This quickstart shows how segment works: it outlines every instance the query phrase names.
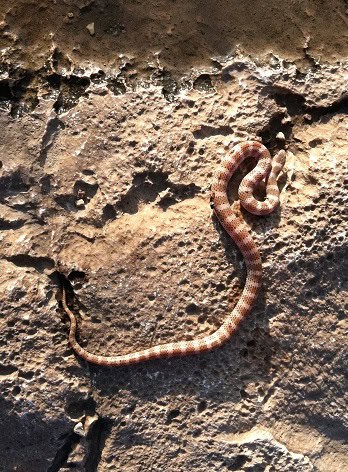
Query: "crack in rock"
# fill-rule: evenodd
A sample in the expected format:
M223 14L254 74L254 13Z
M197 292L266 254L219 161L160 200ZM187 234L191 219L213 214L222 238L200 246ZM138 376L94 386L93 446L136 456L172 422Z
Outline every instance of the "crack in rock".
M348 114L348 94L344 94L330 104L325 106L309 105L306 102L306 97L303 95L295 91L283 86L271 85L273 86L266 87L264 91L268 92L278 105L285 108L291 117L303 117L307 114L307 122L311 124L319 121L327 115L336 114L338 113L343 114Z
M107 437L108 437L111 431L112 425L112 420L104 417L99 417L97 421L93 424L89 432L87 437L88 443L88 451L86 455L85 466L85 472L98 472L98 466L100 462Z
M324 118L328 119L332 118L328 115L341 114L348 114L348 95L344 94L339 98L326 106L307 105L305 96L284 86L273 85L265 87L262 93L269 96L283 109L274 113L270 118L268 123L256 134L262 138L262 141L270 147L276 148L278 144L276 136L280 131L284 134L286 141L289 141L292 135L292 129L296 120L304 121L309 124L315 123Z
M230 126L224 126L216 127L208 125L201 125L197 130L193 131L193 135L195 139L204 139L209 138L213 136L226 136L234 133Z
M35 84L35 75L32 71L28 71L18 68L8 67L8 76L0 81L0 108L8 109L12 117L15 118L22 116L24 112L29 112L35 109L39 102L38 97L38 90ZM7 69L1 63L1 69Z
M213 92L216 90L215 89L212 82L211 77L209 74L200 74L193 82L193 88L201 92Z
M38 272L42 272L46 270L50 270L54 268L55 264L54 260L48 257L40 256L31 256L27 254L18 254L11 256L5 256L4 259L12 263L18 267L31 267L38 271Z
M52 463L46 472L59 472L63 466L67 463L69 457L74 447L78 444L80 440L80 436L74 432L70 432L72 433L68 434L63 444L58 450Z
M40 149L39 159L39 163L42 168L45 164L49 149L51 148L59 132L65 128L64 123L57 117L59 116L55 116L49 119L47 123L45 132L42 138Z
M0 217L0 231L16 230L20 228L25 225L28 221L29 220L24 219L20 219L11 221Z
M32 216L20 211L12 209L10 205L6 204L4 205L0 203L0 230L15 230L20 228L26 224L35 222L29 217Z
M274 148L278 146L276 135L281 131L284 135L287 142L291 137L293 124L285 112L281 111L278 111L270 117L269 122L256 134L261 138L263 143L269 147Z
M187 184L178 184L174 183L169 180L169 174L164 172L152 172L146 171L137 174L134 176L132 185L128 191L122 196L116 206L116 212L120 211L124 213L133 214L137 213L141 203L148 203L158 201L158 204L164 211L170 206L184 199L192 198L201 191L200 187L193 183ZM113 214L108 205L108 212L112 216Z
M87 90L91 83L91 81L89 77L82 75L81 76L72 74L67 77L60 74L54 73L46 78L52 88L58 90L58 96L53 106L56 113L60 114L65 112L76 106L81 96L87 97L88 94Z
M3 376L3 377L11 375L16 372L18 371L18 369L17 367L10 364L9 365L1 364L0 365L0 377Z
M31 179L24 169L25 168L18 168L12 172L4 173L0 178L0 187L1 191L0 196L0 202L5 202L7 196L14 196L18 194L28 192L31 187Z

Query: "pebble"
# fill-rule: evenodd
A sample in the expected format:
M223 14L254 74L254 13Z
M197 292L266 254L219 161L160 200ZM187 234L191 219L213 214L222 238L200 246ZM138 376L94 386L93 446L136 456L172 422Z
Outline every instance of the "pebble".
M83 199L78 199L75 204L77 206L75 207L81 208L85 206L85 203Z
M276 139L283 141L285 141L285 136L282 132L278 132L276 136Z
M89 32L92 36L95 34L95 29L94 22L91 23L86 26L86 27Z
M85 436L85 433L82 422L78 422L74 427L74 432L80 436Z

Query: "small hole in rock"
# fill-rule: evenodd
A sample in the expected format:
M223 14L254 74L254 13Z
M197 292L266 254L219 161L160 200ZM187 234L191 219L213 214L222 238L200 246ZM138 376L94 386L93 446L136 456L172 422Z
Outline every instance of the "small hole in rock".
M180 415L180 411L179 409L175 409L170 411L169 410L167 417L167 421L170 422L174 419Z
M68 279L71 281L78 279L84 279L86 276L85 272L76 270L72 270L68 276Z
M206 408L207 406L207 402L204 400L202 400L202 402L201 400L197 406L197 409L198 413L199 413L203 412Z
M197 314L199 312L199 308L195 303L191 303L185 307L187 308L185 309L186 313L191 314Z

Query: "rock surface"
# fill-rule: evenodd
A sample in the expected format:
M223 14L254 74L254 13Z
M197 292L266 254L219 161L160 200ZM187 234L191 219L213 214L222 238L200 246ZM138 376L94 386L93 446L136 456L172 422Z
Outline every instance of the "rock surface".
M188 17L203 28L193 33L193 44L201 46L191 61L185 50L178 66L178 35L187 39L189 22L170 31L170 24L186 13L182 2L174 3L167 12L163 5L148 11L148 20L129 22L126 16L145 5L118 6L119 23L108 25L111 8L107 1L66 1L56 6L23 0L3 3L0 115L2 134L0 145L0 388L0 471L194 471L300 471L341 472L348 468L347 433L346 345L347 275L346 216L348 122L347 63L336 61L345 55L346 37L339 42L340 26L325 31L336 38L320 50L328 54L323 61L309 54L308 43L294 34L288 46L277 35L280 15L287 16L286 3L281 13L270 1L278 28L270 38L260 29L260 50L280 52L282 58L269 53L260 60L248 39L256 37L242 15L232 34L226 25L232 11L223 16L223 3L214 15ZM281 207L269 217L244 216L262 252L264 271L263 290L255 307L236 335L221 349L199 356L150 362L126 368L105 368L86 364L67 346L68 323L59 303L62 282L75 294L74 312L78 315L81 344L100 354L122 353L169 341L195 338L214 331L237 301L243 287L245 272L242 257L210 212L209 190L212 174L220 160L237 141L262 139L273 154L285 146L288 160L280 180ZM309 2L301 13L312 20L308 25L294 9L288 11L297 27L307 26L315 52L319 55L321 32L317 7ZM120 37L118 55L125 47L135 59L112 62L110 47ZM324 3L323 9L336 4L325 21L348 19L339 1ZM237 185L252 163L246 163L229 184L231 201L237 198ZM216 50L216 33L201 39L215 24L221 25L223 49ZM245 51L223 58L237 41L240 33ZM147 57L158 41L164 52L152 64ZM31 34L37 24L37 34L51 35L52 42L38 41ZM149 37L151 23L162 33ZM95 30L93 37L85 27L93 22ZM23 12L32 7L27 24ZM259 7L254 13L261 18L263 10Z

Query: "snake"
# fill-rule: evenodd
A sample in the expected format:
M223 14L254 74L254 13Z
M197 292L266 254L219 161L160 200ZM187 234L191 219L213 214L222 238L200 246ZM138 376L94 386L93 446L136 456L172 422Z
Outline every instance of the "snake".
M237 330L240 324L247 316L256 302L261 285L262 275L262 264L259 250L246 224L238 212L229 203L227 192L227 187L231 177L244 160L250 157L257 158L257 164L241 181L238 190L239 201L243 208L254 215L266 215L275 210L279 203L279 191L277 179L285 163L287 153L282 149L272 158L267 148L260 142L255 140L238 143L223 158L214 175L211 187L210 205L214 213L228 234L242 253L245 263L247 275L242 293L236 305L218 329L212 333L198 339L177 341L156 345L129 353L116 355L101 355L90 352L80 345L76 338L77 330L77 318L68 306L65 287L63 283L61 301L64 310L70 319L69 342L75 353L83 359L94 364L108 366L122 366L135 364L149 360L203 353L222 346ZM263 181L267 192L263 201L256 199L253 194L255 189Z

